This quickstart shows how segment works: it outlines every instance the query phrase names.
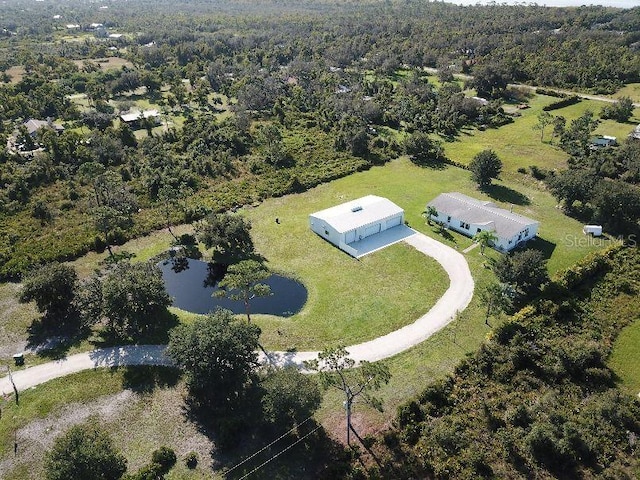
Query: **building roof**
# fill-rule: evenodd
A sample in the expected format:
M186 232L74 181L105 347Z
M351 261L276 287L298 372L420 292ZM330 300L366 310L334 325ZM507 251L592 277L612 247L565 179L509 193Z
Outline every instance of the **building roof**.
M449 193L443 193L427 204L427 206L433 206L439 212L464 222L479 225L485 225L489 230L493 230L498 237L509 239L527 227L540 224L537 221L502 208L489 201L478 200L458 192Z
M143 118L156 117L160 114L158 111L154 109L150 110L146 110L142 112L138 111L134 111L129 113L123 114L120 117L122 121L126 122L130 122L138 120Z
M57 131L63 131L65 128L59 125L56 125L49 121L37 120L33 119L29 119L24 125L31 136L41 128L45 127L52 128Z
M398 214L402 214L404 210L386 198L369 195L352 201L350 201L312 214L310 215L326 222L334 228L340 233L342 233L374 223L379 220L391 217Z

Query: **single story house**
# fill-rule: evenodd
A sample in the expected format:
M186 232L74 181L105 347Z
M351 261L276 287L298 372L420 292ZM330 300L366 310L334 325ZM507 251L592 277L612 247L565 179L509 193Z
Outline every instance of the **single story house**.
M120 119L124 122L135 128L140 126L140 121L144 119L152 119L155 125L159 124L160 120L158 110L154 109L139 111L134 111L120 115Z
M373 195L369 195L364 197L313 213L309 216L310 228L321 237L348 253L354 254L348 245L378 233L403 224L404 220L404 210L386 198Z
M590 147L592 150L611 146L617 146L617 137L602 135L604 136L599 136L595 137L590 140Z
M60 125L53 124L52 120L40 120L30 119L24 123L25 128L31 137L35 137L38 130L42 128L51 128L59 134L64 131L64 127Z
M444 226L470 237L474 237L478 233L482 231L492 231L497 238L491 246L500 251L509 251L521 244L535 237L539 227L539 222L529 218L499 207L491 201L478 200L458 192L442 193L426 205L432 207L437 211L437 215L432 216L433 220Z

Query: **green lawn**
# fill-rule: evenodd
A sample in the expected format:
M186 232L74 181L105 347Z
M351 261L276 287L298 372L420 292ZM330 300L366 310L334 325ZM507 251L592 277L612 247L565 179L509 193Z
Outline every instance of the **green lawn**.
M541 139L541 132L533 128L537 121L537 116L545 106L558 99L542 95L536 95L529 102L531 108L520 111L521 115L512 123L499 128L482 131L471 129L463 131L454 142L444 142L445 152L448 157L463 164L468 164L475 155L484 149L493 149L503 161L503 177L508 178L517 177L517 168L527 168L532 165L548 170L565 169L568 156L557 145L557 139L551 144L552 125L545 129L543 142ZM616 136L620 142L624 141L634 125L640 123L640 109L635 109L633 118L627 123L619 123L612 120L602 120L594 134L599 134ZM549 112L553 115L566 117L567 125L590 109L598 119L604 103L598 101L584 100L577 104Z
M622 382L623 386L627 389L634 395L640 394L640 370L639 366L640 330L640 322L637 318L634 322L623 329L615 342L609 364Z

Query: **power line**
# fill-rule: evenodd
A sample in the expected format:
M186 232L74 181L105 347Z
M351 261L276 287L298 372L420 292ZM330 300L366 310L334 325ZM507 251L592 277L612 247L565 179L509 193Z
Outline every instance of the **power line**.
M226 471L227 474L239 467L259 454L289 434L305 423L313 417L309 415L309 417L296 426L295 426L285 433L261 449Z
M239 480L243 480L254 473L258 470L290 449L315 432L323 426L319 424L315 429L305 435L292 444L287 447L269 459L240 478Z

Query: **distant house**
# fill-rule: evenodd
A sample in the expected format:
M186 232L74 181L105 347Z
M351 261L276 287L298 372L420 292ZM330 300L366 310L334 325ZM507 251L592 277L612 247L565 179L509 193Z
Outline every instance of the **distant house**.
M535 237L539 227L539 222L529 218L499 207L494 202L478 200L458 192L442 193L426 205L429 207L434 207L438 214L431 219L446 227L473 238L480 231L492 231L497 238L491 246L500 251L509 251L521 244Z
M634 130L629 134L629 138L633 140L640 140L640 125L639 125L634 128Z
M602 135L604 136L599 136L595 137L590 140L590 149L594 150L606 147L613 146L617 145L617 137Z
M475 101L482 106L487 106L489 103L490 102L486 99L482 97L472 96L471 99Z
M121 121L129 125L133 128L141 128L141 121L144 119L152 119L154 125L158 125L160 122L160 116L159 112L155 109L149 109L151 110L138 111L134 111L120 115Z
M54 124L51 120L42 121L42 120L29 119L24 125L28 132L31 137L35 137L37 132L42 128L51 128L59 134L63 132L64 128L63 126Z
M353 256L353 249L349 245L404 223L404 210L388 199L372 195L364 197L351 201L311 214L309 218L311 230L323 238Z

